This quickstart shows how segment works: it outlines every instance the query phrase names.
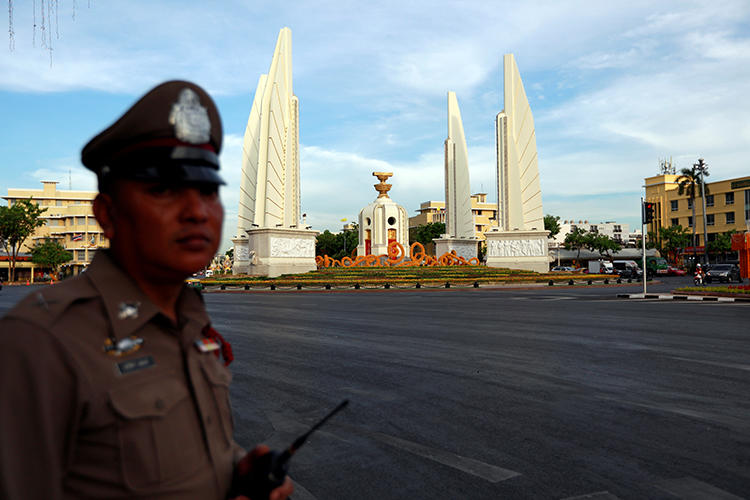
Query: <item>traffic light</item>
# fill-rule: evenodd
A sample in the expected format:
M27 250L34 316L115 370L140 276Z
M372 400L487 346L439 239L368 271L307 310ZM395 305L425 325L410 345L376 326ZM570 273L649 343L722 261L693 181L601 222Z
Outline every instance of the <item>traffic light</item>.
M655 215L656 204L653 202L643 202L643 206L642 217L643 223L646 224L653 222Z

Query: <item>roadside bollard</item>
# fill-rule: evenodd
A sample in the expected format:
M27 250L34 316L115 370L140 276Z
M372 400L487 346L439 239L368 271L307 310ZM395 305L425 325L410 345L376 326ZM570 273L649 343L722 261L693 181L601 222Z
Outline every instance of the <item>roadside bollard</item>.
M245 291L249 291L250 287L250 286L246 284L245 286L244 284L244 289Z
M387 282L384 286L385 289L389 289L390 288L390 284L388 283Z
M477 282L475 281L473 285L475 289L476 288L479 288L479 282Z
M221 290L226 290L226 285L222 284L220 287Z
M588 281L587 279L587 284L589 285L593 285L591 284L593 283L591 279L589 279Z
M331 285L330 284L326 284L325 287L326 290L330 290L331 289Z
M276 285L275 284L271 284L270 286L270 290L274 290L276 289Z
M548 285L549 286L554 286L554 282L553 280L549 280Z
M415 288L419 289L421 288L421 284L420 283L416 283Z
M302 285L301 284L297 284L296 286L297 290L301 290L302 289Z
M354 286L354 288L358 290L359 288L360 290L360 284L358 283L357 282Z
M445 283L445 288L448 289L446 288L450 288L450 283L448 282Z

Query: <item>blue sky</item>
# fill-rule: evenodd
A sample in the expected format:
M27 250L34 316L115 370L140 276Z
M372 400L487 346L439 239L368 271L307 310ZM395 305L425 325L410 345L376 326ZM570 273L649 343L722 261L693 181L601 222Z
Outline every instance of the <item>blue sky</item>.
M544 211L564 219L613 220L638 226L643 177L657 174L659 159L671 156L681 169L705 157L713 180L750 175L750 1L611 1L445 2L441 1L317 2L58 0L58 13L52 12L52 52L42 46L42 31L33 32L32 1L13 1L13 51L7 35L0 56L0 194L12 187L38 187L40 180L58 180L66 190L71 176L73 189L95 189L95 177L79 164L80 148L152 86L171 78L189 79L203 86L215 97L222 116L225 134L222 172L229 184L221 190L227 217L222 248L228 248L236 229L241 142L259 75L267 72L279 30L286 25L292 29L294 90L300 101L302 209L315 229L339 229L343 218L353 219L375 196L373 170L393 171L391 196L413 216L421 201L443 199L443 142L447 133L447 91L457 92L467 140L472 191L494 193L494 117L502 108L502 54L515 54L535 119ZM1 16L0 32L8 33L8 16ZM41 0L36 0L36 24L41 25Z

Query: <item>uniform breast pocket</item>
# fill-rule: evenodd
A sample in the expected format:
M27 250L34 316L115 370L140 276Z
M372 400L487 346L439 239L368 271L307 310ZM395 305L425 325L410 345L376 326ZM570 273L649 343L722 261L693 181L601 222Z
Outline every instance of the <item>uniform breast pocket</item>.
M213 400L213 402L216 406L216 411L220 418L224 441L228 447L233 441L233 429L234 425L232 412L229 395L229 388L232 377L231 372L212 357L205 356L202 362L201 367L210 386Z
M109 394L111 405L117 415L117 419L120 461L124 482L134 490L151 487L156 483L165 483L186 478L203 466L206 459L203 449L202 434L190 393L182 380L174 376L147 381L113 390Z

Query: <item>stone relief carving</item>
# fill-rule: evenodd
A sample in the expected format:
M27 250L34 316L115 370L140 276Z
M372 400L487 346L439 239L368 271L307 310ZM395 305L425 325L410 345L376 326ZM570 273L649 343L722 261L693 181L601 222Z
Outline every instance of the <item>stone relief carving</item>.
M488 250L488 255L498 257L521 257L544 256L544 242L540 239L526 239L522 240L493 240L489 241Z
M291 238L270 238L270 253L271 257L310 257L314 258L315 254L315 240L308 238L303 239Z
M468 260L472 258L477 257L476 252L476 245L477 244L473 243L469 245L457 245L450 248L450 250L455 250L457 256L462 257Z
M245 261L249 260L249 250L247 244L243 245L235 245L234 258L238 261Z

